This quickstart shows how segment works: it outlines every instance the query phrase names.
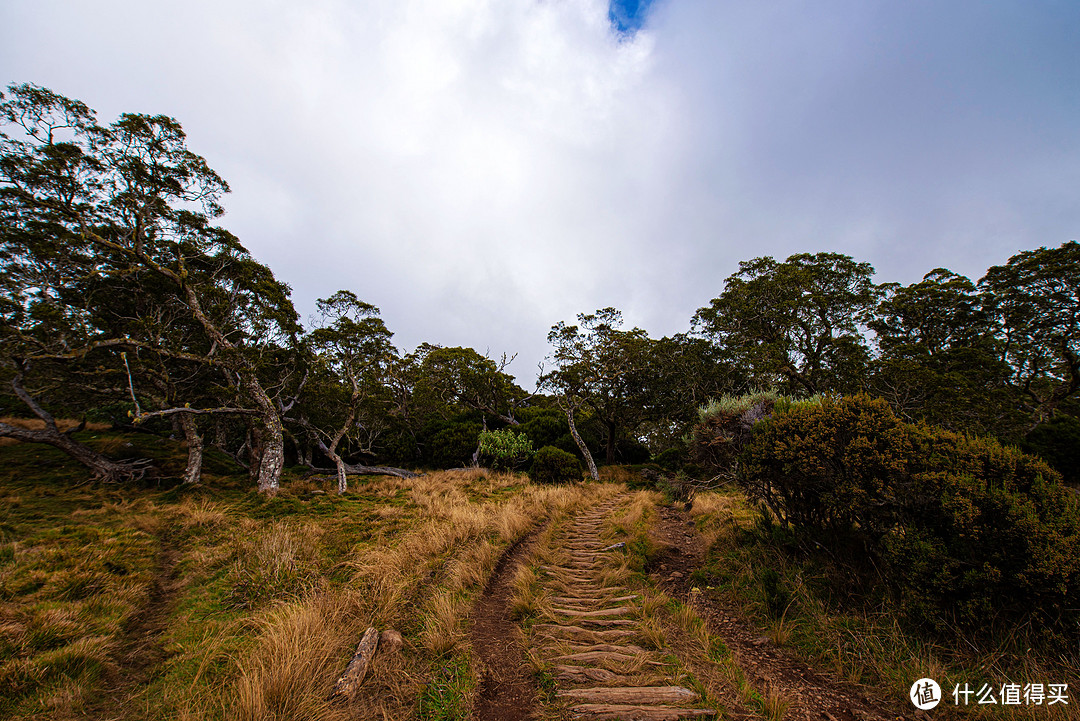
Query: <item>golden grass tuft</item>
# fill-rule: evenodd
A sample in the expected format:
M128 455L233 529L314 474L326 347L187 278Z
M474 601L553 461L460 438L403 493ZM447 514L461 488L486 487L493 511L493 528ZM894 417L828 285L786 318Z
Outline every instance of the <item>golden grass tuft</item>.
M331 709L327 700L329 688L338 670L333 662L341 650L343 640L335 609L316 601L281 605L256 619L258 641L253 651L238 659L229 716L246 721L269 719L318 718L326 716Z

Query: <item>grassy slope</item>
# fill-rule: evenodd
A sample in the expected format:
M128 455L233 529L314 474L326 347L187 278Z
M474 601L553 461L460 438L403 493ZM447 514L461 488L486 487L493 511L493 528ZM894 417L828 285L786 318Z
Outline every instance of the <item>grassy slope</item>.
M369 715L449 717L467 706L474 681L463 640L466 615L503 549L545 516L582 501L582 491L534 487L510 474L436 473L411 481L382 477L362 479L353 492L338 498L329 481L314 483L286 476L282 493L270 501L254 494L245 475L221 458L211 459L202 489L122 488L83 484L84 472L50 447L19 445L0 448L0 688L0 718L70 718L102 716L130 719L239 718L355 718L356 708ZM351 711L326 703L326 696L365 626L396 627L406 638L403 651L382 661ZM173 442L144 435L121 436L98 432L81 437L113 454L161 458L166 473L180 474L183 450Z

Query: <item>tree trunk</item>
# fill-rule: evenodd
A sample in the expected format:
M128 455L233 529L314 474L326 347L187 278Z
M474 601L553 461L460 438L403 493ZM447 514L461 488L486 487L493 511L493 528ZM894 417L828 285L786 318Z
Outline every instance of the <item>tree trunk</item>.
M183 484L198 484L201 480L201 467L203 459L203 440L199 433L193 416L188 413L181 413L174 417L178 418L187 444L188 455L187 464L183 478Z
M114 482L129 481L142 474L142 464L122 463L113 462L98 452L78 442L68 435L59 431L54 422L46 421L45 428L37 430L26 429L0 422L0 437L7 437L23 442L42 443L54 446L89 468L95 478L103 481Z
M591 453L579 434L576 428L574 417L574 412L572 406L568 403L565 409L567 416L570 432L574 440L585 459L589 470L590 475L594 481L599 481L598 471Z
M338 481L338 494L343 495L347 490L346 469L346 465L339 455L335 452L331 451L328 454L333 462L335 463Z
M44 428L39 430L25 429L0 422L0 437L7 437L24 442L44 443L56 447L92 470L95 478L105 481L130 481L141 475L149 461L141 461L118 463L112 461L96 451L74 440L70 435L60 432L52 415L42 407L22 385L23 372L18 372L10 383L15 394L44 424Z
M284 463L284 432L280 416L272 401L257 379L252 369L245 369L241 372L245 388L256 404L260 412L261 454L257 466L253 462L252 469L257 472L257 482L259 492L272 495L277 492Z

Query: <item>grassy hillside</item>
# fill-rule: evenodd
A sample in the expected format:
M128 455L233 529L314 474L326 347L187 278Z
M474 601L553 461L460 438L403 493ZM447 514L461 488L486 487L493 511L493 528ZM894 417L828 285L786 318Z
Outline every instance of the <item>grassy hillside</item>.
M356 707L375 718L381 709L396 717L409 714L421 698L428 717L439 717L442 706L459 706L468 690L467 657L461 649L464 617L502 550L540 519L582 501L589 491L535 487L515 475L444 471L408 481L387 477L363 478L349 495L336 496L331 481L286 476L283 492L269 501L253 493L246 474L221 457L210 459L203 488L156 487L124 488L80 484L83 471L51 448L17 444L0 449L0 686L8 691L0 702L0 718L75 718L87 715L129 719L355 717ZM393 667L365 685L362 699L350 712L327 705L326 696L367 625L400 629L406 642ZM178 445L149 435L80 434L89 443L119 455L151 455L162 460L164 472L179 475L184 455Z

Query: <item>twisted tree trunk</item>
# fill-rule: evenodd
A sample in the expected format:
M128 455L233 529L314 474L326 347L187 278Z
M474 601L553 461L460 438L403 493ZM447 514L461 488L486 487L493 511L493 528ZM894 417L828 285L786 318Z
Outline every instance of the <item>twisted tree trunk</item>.
M43 429L27 429L0 422L0 437L12 438L21 442L44 443L56 447L92 470L94 478L104 481L118 482L129 481L141 476L149 461L114 462L103 455L73 439L69 433L61 432L58 428L54 417L40 405L22 385L23 372L19 372L12 380L11 385L15 395L45 424Z
M188 413L178 413L178 419L187 444L188 456L187 463L183 478L183 484L197 484L201 479L201 470L204 446L202 437L199 435L193 414Z
M569 428L571 435L585 459L588 467L591 478L595 481L599 480L598 471L594 460L590 451L577 431L574 419L574 406L568 401L564 407L567 415Z

